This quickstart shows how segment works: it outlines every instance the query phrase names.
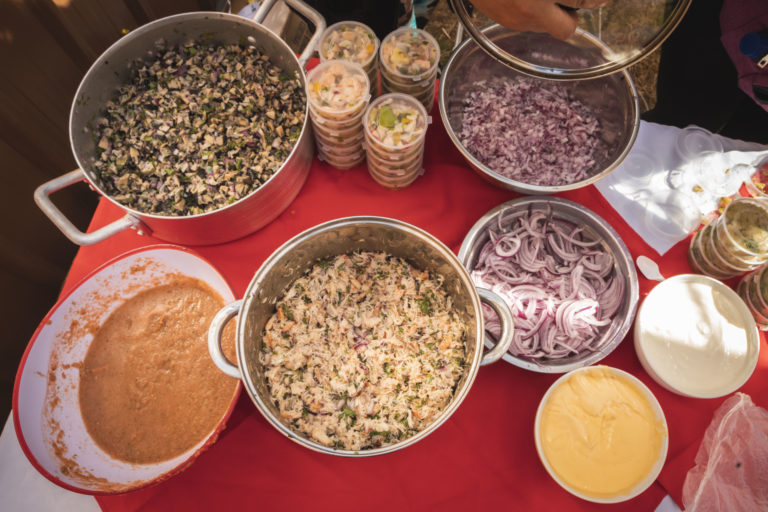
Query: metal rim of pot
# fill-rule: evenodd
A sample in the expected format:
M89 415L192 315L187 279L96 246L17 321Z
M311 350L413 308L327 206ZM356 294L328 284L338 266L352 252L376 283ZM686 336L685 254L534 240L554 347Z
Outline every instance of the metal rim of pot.
M301 145L304 138L312 139L309 127L308 106L305 106L305 117L299 137L296 143L279 168L270 178L246 196L233 203L209 212L184 216L167 216L142 212L118 202L103 190L98 181L89 175L87 159L75 145L75 131L81 124L77 118L77 111L84 89L90 89L94 74L101 66L108 64L111 57L131 43L152 35L155 30L177 23L193 22L201 17L206 20L225 20L241 26L249 26L255 29L252 35L270 38L269 42L281 46L286 55L290 55L297 66L302 82L306 81L305 68L326 25L324 17L301 0L283 0L292 8L310 20L315 26L314 33L298 58L286 42L261 24L278 0L266 0L260 7L252 19L222 12L206 11L182 13L158 19L141 26L117 40L94 61L82 79L74 96L69 117L69 128L72 151L79 168L40 185L34 192L34 200L42 211L65 236L77 245L90 245L100 242L129 228L137 230L141 235L152 234L152 227L144 221L159 222L200 221L221 213L237 209L257 193L272 183L289 162L301 151L307 151ZM87 182L90 188L127 213L119 219L90 233L86 233L77 228L53 202L50 197L53 193L82 181ZM228 241L216 239L209 242L201 242L161 237L171 242L198 245ZM279 210L272 218L250 231L255 231L276 217L283 210ZM249 37L248 42L255 45L260 42L254 37ZM305 171L296 192L300 189L307 175ZM249 234L244 231L230 240ZM286 208L290 201L284 201Z
M208 337L209 351L215 365L223 372L232 377L242 380L245 389L260 412L278 431L293 441L314 451L344 457L367 457L394 452L416 443L434 431L448 419L462 403L473 383L479 367L496 362L506 353L512 340L514 322L511 313L500 296L489 290L475 287L466 269L452 251L435 237L426 231L405 222L391 218L371 216L357 216L336 219L314 226L287 241L267 258L253 277L242 299L233 302L223 307L212 320ZM302 244L339 229L356 226L391 229L397 232L414 237L434 251L456 272L464 293L469 293L475 322L474 335L474 348L464 376L449 403L429 426L404 440L383 447L363 450L349 450L335 449L309 440L290 428L271 411L265 401L270 398L267 392L259 392L253 374L260 371L258 361L254 367L248 364L245 335L251 302L263 292L260 287L271 273L285 270L284 257L294 254L303 253ZM224 326L237 315L236 346L237 364L231 363L223 353L221 342ZM502 331L498 342L486 338L481 302L491 307L501 319ZM483 346L494 347L483 354ZM270 296L270 304L273 309L275 300Z
M497 45L474 25L464 0L448 0L459 21L459 28L467 30L473 40L489 55L501 63L518 71L531 76L553 80L577 80L594 78L608 75L625 69L641 60L658 48L669 36L679 24L693 0L682 0L676 3L669 15L668 21L662 28L646 45L643 51L630 53L624 57L609 61L602 64L580 69L568 69L543 66L529 62L509 53ZM613 53L608 50L608 54Z

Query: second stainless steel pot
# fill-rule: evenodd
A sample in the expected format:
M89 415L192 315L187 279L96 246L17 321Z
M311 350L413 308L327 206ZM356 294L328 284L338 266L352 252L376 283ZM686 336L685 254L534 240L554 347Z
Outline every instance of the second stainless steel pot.
M285 42L259 23L266 15L267 9L260 9L255 21L229 14L210 12L185 13L156 20L131 32L116 42L98 58L85 75L74 98L69 122L72 150L80 168L40 186L34 194L39 207L70 240L80 245L88 245L99 242L125 229L132 228L171 242L187 245L203 245L227 242L254 232L273 220L292 202L305 182L312 161L314 149L306 110L300 135L292 151L275 174L251 194L223 208L205 213L186 216L164 216L144 213L118 203L105 192L91 167L97 153L96 143L89 127L124 83L130 80L133 61L151 54L160 39L169 44L183 43L203 36L222 44L253 44L276 65L289 74L297 73L303 86L305 82L304 67L326 25L321 15L299 0L286 0L289 5L310 19L315 26L315 34L299 59ZM84 180L95 190L125 211L126 216L88 235L80 231L55 207L49 196L58 190Z
M476 290L468 273L451 250L430 234L402 221L379 217L349 217L335 220L313 227L288 241L268 258L254 276L243 299L225 306L213 320L209 333L209 347L213 360L221 370L233 377L242 379L246 390L258 409L273 426L294 441L315 451L349 457L378 455L392 452L414 444L435 430L454 413L468 393L480 366L497 361L507 350L511 341L513 325L511 314L501 298L488 290ZM405 259L418 268L443 277L443 289L450 295L456 313L466 326L466 366L450 402L427 428L406 439L384 447L358 451L336 449L316 443L291 427L290 422L282 417L271 397L259 356L263 344L262 335L266 323L274 312L276 303L295 280L306 273L318 261L359 250L383 252ZM483 355L484 329L481 301L491 306L502 319L502 334L492 350ZM221 351L221 334L225 324L238 314L236 341L237 366L227 360Z

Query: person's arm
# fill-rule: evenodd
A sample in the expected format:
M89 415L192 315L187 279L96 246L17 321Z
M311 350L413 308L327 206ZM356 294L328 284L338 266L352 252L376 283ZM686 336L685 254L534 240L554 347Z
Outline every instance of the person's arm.
M589 9L601 7L606 4L608 0L471 0L474 5L484 14L498 23L514 30L537 32L546 32L559 39L566 39L574 33L577 23L575 12L563 9L563 6L579 9Z

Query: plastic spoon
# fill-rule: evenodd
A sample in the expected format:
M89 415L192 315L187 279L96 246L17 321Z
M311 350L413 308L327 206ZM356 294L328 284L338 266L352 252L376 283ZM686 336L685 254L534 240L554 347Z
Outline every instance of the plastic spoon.
M648 279L657 281L662 282L665 278L661 273L657 263L644 255L639 255L636 260L636 264L638 268L644 276Z

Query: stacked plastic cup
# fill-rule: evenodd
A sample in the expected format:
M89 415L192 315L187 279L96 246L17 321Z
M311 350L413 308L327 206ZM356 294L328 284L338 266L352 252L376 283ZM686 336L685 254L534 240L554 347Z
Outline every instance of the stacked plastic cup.
M319 42L319 53L321 62L332 60L345 60L359 64L369 77L371 95L374 97L378 95L378 57L379 41L372 29L363 23L352 21L341 21L330 26L324 31Z
M424 106L417 100L411 96L399 93L390 93L381 96L372 102L366 110L364 123L366 158L369 172L375 181L387 188L396 189L407 187L422 173L425 136L429 120Z
M349 169L361 164L365 157L363 126L363 115L370 99L368 76L359 64L341 60L331 60L320 64L307 74L307 92L309 111L319 157L337 169Z
M695 234L691 241L688 254L689 263L694 271L722 280L736 276L755 269L768 261L768 198L738 198L728 204L720 217L707 225Z
M745 183L747 189L751 196L756 197L768 197L768 156L758 158L758 160L751 165L753 171L749 179Z
M437 72L440 56L440 48L434 37L424 30L404 27L392 32L386 36L382 42L379 53L382 93L397 92L413 96L424 106L427 112L431 110L434 101Z
M763 265L758 269L746 275L739 283L737 287L737 292L745 303L755 319L759 329L764 331L768 331L768 271L766 271L768 265Z

